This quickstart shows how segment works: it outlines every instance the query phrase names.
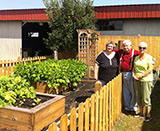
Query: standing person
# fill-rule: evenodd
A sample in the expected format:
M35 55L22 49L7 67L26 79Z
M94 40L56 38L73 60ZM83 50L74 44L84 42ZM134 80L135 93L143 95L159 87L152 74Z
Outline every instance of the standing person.
M146 107L146 114L145 121L150 121L151 119L150 110L151 112L151 97L150 99L153 83L153 79L152 68L153 70L152 56L146 53L147 49L147 43L143 42L142 41L139 45L139 50L141 54L135 58L134 63L133 74L133 78L135 79L134 83L136 91L136 96L138 104L140 111L140 113L134 116L137 116L135 117L143 116L143 107Z
M132 49L132 44L130 40L124 40L122 45L123 47L123 49L117 51L119 58L120 69L119 69L122 73L122 77L123 91L122 89L123 94L124 106L124 110L129 111L137 111L138 107L137 109L136 103L135 88L134 90L133 84L132 71L134 58L140 54L137 50Z
M94 75L95 79L101 81L102 85L102 88L107 83L113 79L118 73L118 55L117 57L116 52L113 51L115 46L113 41L109 41L106 45L106 50L102 51L98 56L95 62L95 73Z

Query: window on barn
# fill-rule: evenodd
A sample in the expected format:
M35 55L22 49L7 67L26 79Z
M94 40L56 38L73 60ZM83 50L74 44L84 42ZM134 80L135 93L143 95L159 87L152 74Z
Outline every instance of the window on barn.
M96 26L97 30L102 31L106 31L104 30L111 31L115 31L113 30L118 31L124 30L123 29L123 21L121 20L99 20L96 22Z

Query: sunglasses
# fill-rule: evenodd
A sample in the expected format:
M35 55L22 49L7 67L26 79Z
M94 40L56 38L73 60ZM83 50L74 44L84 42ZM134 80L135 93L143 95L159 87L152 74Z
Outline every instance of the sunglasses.
M147 48L145 47L139 47L140 50L143 50L141 49L145 50Z

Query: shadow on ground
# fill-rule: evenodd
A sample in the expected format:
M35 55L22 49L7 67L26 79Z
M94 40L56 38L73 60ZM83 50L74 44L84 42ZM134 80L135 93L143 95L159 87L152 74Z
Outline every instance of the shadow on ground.
M152 95L152 112L151 110L152 120L149 122L143 122L142 131L160 131L160 80L158 80L153 90Z
M149 122L144 122L144 117L135 118L134 115L134 113L130 112L123 111L119 117L115 126L113 130L114 131L160 131L160 81L159 79L154 87L151 98L152 98L152 112L151 110L152 120Z

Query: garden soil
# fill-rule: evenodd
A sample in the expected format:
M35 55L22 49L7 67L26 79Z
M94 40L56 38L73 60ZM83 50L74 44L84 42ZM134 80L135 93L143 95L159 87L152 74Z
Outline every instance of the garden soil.
M71 90L68 90L62 93L61 95L65 96L65 114L69 114L72 108L75 108L73 107L77 108L81 102L85 102L86 99L91 97L92 94L94 94L94 86L95 82L93 80L90 82L84 81L80 82L79 86ZM48 125L47 127L44 128L40 131L46 131L48 129ZM61 119L60 118L55 121L57 122Z
M81 102L85 102L86 99L91 97L91 96L94 92L94 82L81 82L79 86L76 88L75 88L72 90L65 92L64 92L61 94L65 96L65 112L66 114L70 113L70 110L74 107L78 107L78 106Z

